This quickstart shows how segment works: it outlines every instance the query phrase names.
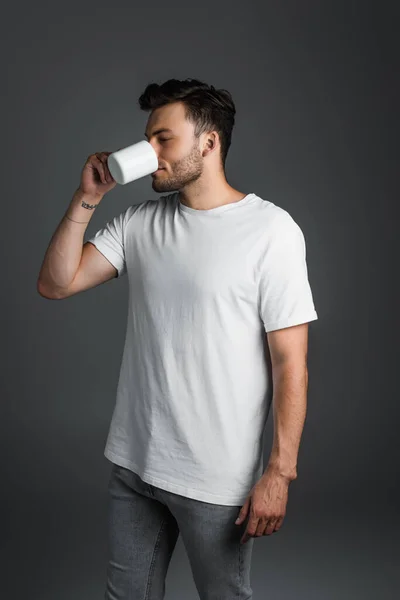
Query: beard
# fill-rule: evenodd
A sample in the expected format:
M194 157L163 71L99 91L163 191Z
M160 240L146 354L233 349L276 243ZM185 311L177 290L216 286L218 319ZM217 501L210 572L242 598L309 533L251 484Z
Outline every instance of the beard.
M179 191L185 186L199 179L203 171L203 159L197 145L194 145L192 149L188 155L182 159L171 164L172 173L169 177L167 173L153 177L152 186L153 190L161 193L166 192Z

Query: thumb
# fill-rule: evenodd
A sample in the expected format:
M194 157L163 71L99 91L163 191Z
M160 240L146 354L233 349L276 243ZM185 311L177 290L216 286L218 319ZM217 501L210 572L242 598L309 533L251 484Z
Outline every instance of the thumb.
M243 522L247 515L250 502L250 497L248 497L245 502L240 511L238 517L235 522L235 524L240 524Z

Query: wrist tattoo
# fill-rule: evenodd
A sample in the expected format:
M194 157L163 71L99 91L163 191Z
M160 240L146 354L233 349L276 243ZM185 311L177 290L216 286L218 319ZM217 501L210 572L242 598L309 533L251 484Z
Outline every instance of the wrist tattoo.
M86 209L91 210L95 209L98 205L99 204L89 204L82 200L81 202L81 206ZM75 220L70 218L66 213L65 216L65 217L71 221L78 223L85 224L89 223L87 222L75 221Z
M81 206L87 209L92 210L92 209L97 207L98 205L99 204L95 204L91 205L82 200L82 202Z

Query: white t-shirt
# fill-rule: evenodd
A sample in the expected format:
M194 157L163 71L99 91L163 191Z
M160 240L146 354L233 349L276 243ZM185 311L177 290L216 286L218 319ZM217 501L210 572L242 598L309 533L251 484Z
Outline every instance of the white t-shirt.
M263 472L263 434L272 399L272 372L266 332L317 320L307 273L305 241L302 231L287 211L253 193L238 201L207 210L194 209L180 203L178 191L159 198L131 206L110 221L89 240L118 270L118 276L128 273L129 293L126 336L115 405L104 454L110 461L133 471L148 483L174 493L215 504L242 505L251 489Z

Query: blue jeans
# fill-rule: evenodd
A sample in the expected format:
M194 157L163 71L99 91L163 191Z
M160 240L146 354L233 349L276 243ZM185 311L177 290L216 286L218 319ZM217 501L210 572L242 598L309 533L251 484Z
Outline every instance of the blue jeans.
M108 488L109 500L107 585L104 599L109 600L162 600L165 596L165 579L174 548L180 532L187 553L195 584L201 600L251 600L250 571L254 538L250 538L244 545L239 542L246 528L247 518L240 526L234 523L242 506L226 506L199 501L166 491L146 483L135 473L123 467L113 464ZM183 591L178 597L185 597Z

